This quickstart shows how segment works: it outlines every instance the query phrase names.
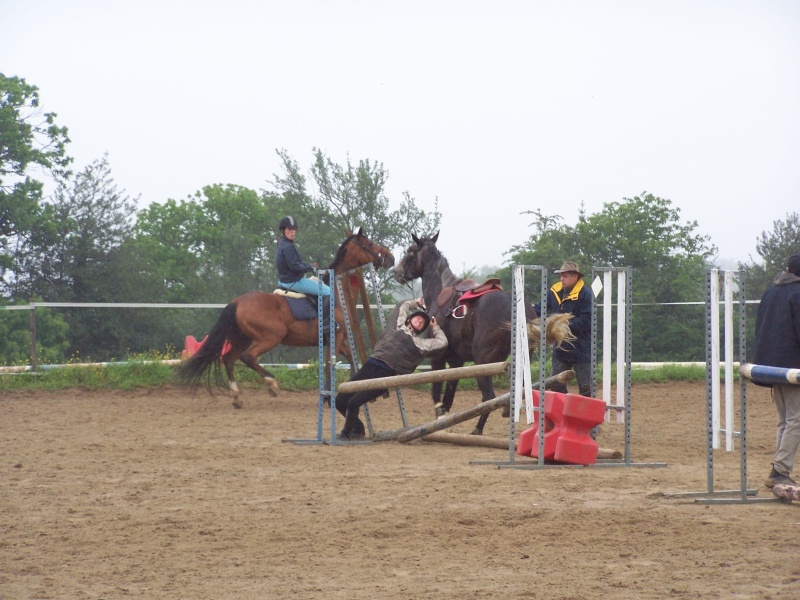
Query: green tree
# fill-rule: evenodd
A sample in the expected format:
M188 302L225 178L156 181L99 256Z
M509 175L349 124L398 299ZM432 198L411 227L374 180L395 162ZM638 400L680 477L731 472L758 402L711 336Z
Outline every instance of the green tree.
M225 302L242 293L257 289L271 289L276 281L272 266L272 252L276 242L273 224L275 209L254 191L241 186L231 185L210 185L180 203L170 199L163 204L153 203L139 214L136 226L136 247L146 264L152 265L153 276L163 283L163 299L172 302Z
M341 242L345 231L355 231L361 226L368 237L396 252L409 245L411 233L425 234L432 233L438 229L442 218L435 201L433 211L422 210L409 192L404 192L397 208L392 210L390 199L386 196L385 189L389 174L382 163L360 160L356 166L348 158L344 166L335 163L316 147L310 174L317 191L314 195L307 190L307 179L300 171L299 165L283 150L277 151L282 163L283 173L274 177L272 193L278 206L300 219L301 228L305 227L314 232L313 241L304 236L300 238L304 251L322 266L329 264L333 252ZM382 275L384 290L396 287L389 272Z
M751 256L749 262L739 263L738 267L746 276L746 294L749 299L759 299L763 293L772 282L777 273L786 269L787 257L800 252L800 215L796 213L787 213L785 220L775 220L771 231L762 231L756 243L756 250L762 261L758 262Z
M20 271L11 288L15 296L24 298L38 296L49 302L135 302L148 287L148 278L137 269L138 261L130 256L127 246L132 236L133 220L136 210L135 202L115 185L106 156L92 163L68 180L62 180L50 201L45 203L36 227L26 240L24 258L20 262ZM136 330L136 324L123 311L100 308L67 310L63 317L69 325L69 338L72 351L84 357L103 359L123 357Z
M71 159L66 154L66 146L69 141L67 129L56 125L56 113L41 111L38 88L17 77L8 77L0 72L0 282L6 280L6 272L10 270L12 279L17 269L16 261L21 255L20 248L31 230L35 228L41 213L40 203L43 196L43 183L31 177L30 172L38 166L58 179L68 175L67 169Z
M32 363L31 348L31 310L13 310L0 308L0 365L27 365ZM50 308L37 308L35 313L36 343L37 360L39 364L60 363L65 361L69 347L67 336L68 325L62 316ZM20 300L17 305L24 303Z
M563 260L576 260L587 275L594 266L633 267L633 303L639 306L634 309L633 347L634 360L696 359L704 354L703 317L702 308L658 307L656 303L700 301L704 298L704 271L716 250L707 237L696 232L698 225L695 221L681 222L680 211L669 201L644 192L639 196L605 204L599 213L587 215L582 209L575 227L560 225L560 217L547 217L537 212L536 231L527 244L513 249L509 262L519 264L559 265Z
M103 302L117 299L120 292L118 272L112 265L115 256L132 234L133 219L136 211L135 201L116 188L106 156L89 165L69 180L61 181L51 201L46 203L37 227L31 232L24 246L25 256L20 260L21 270L12 289L17 297L39 296L48 301Z

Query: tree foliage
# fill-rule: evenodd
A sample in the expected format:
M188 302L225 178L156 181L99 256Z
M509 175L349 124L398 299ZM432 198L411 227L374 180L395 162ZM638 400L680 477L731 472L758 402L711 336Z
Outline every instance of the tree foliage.
M716 250L707 236L696 233L698 225L693 221L682 223L679 210L668 200L644 192L639 196L605 204L600 212L590 215L581 210L578 221L574 226L561 224L561 217L552 217L535 210L534 233L524 245L514 247L510 253L510 262L518 264L539 265L554 269L565 260L575 260L588 275L593 267L633 267L633 302L642 306L636 309L633 348L637 360L694 359L703 352L703 309L692 311L670 311L652 305L690 300L703 301L704 270ZM500 272L506 284L510 286L510 268Z
M761 259L759 263L751 256L749 262L739 263L738 268L746 274L746 292L749 299L759 299L765 290L772 282L777 273L786 269L786 262L789 256L800 253L800 215L795 212L787 214L785 219L774 221L772 231L762 231L756 242L756 250Z
M280 206L285 214L292 214L300 220L299 246L323 267L332 259L331 246L334 251L343 240L344 232L357 230L360 226L371 239L395 251L403 249L408 245L412 233L425 234L435 232L442 223L436 200L431 211L422 210L410 193L404 191L399 207L392 210L385 189L389 174L382 163L360 160L356 166L348 159L344 165L337 164L318 149L313 149L314 159L310 172L312 184L315 190L309 190L308 178L301 173L298 163L283 150L278 151L284 173L274 176L272 192L276 206ZM393 289L395 285L389 272L382 275L384 289Z
M0 365L29 365L32 359L31 353L30 310L14 310L6 309L0 311ZM40 364L46 364L61 363L65 361L70 346L67 336L69 327L63 316L48 308L37 308L35 316L36 338L36 351L37 359Z
M38 88L17 77L8 77L0 72L0 280L4 279L7 271L16 272L16 260L20 255L20 243L35 226L41 215L40 201L43 195L43 183L31 176L35 167L58 178L68 175L67 169L71 160L66 153L66 146L69 141L67 129L56 125L56 113L42 111Z

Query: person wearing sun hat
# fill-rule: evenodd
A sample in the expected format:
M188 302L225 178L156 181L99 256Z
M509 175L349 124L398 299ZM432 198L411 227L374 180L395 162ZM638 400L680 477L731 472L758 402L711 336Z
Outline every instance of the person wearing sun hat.
M448 342L444 333L433 318L424 309L424 300L419 298L398 303L387 320L387 325L376 343L372 354L350 381L381 378L395 375L412 373L426 356L447 346ZM336 410L345 416L345 424L336 439L343 440L356 440L364 438L366 434L365 427L359 416L360 407L386 392L386 388L349 393L338 393L335 398ZM430 336L426 335L430 328Z
M547 299L547 315L568 313L573 315L569 322L570 330L576 339L572 342L553 347L552 360L552 376L570 369L575 371L580 395L589 396L591 392L591 323L593 306L592 293L583 281L584 275L575 261L565 261L560 268L554 271L561 279L549 289ZM552 387L553 391L565 393L569 390L565 384L557 384ZM541 307L538 303L535 307L537 315L541 315Z

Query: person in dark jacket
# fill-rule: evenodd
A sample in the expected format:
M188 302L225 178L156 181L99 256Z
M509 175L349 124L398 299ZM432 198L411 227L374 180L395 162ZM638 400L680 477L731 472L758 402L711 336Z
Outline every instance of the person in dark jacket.
M555 272L561 279L550 288L547 298L547 307L548 315L559 313L569 313L573 315L569 322L571 332L576 338L573 342L553 347L551 376L570 369L575 371L580 395L589 396L591 392L591 322L593 306L592 292L583 282L584 275L575 262L567 261ZM566 384L557 384L552 387L553 391L564 393L568 391ZM537 303L535 307L537 315L541 316L541 307Z
M412 373L426 356L447 346L447 338L434 319L423 310L424 303L423 298L408 300L396 305L387 322L387 326L376 343L372 354L358 372L352 377L351 381L381 378L395 375ZM335 398L336 409L345 417L345 424L336 439L343 440L355 440L364 438L366 433L363 422L359 418L360 406L387 392L385 388L350 393L338 393ZM432 338L424 335L430 325Z
M320 285L316 277L308 278L303 277L307 273L315 273L315 267L306 263L302 258L294 243L297 230L297 222L292 216L283 217L278 225L282 235L278 242L275 257L280 287L296 292L312 295L330 296L330 287L323 283L320 292Z
M786 368L800 368L800 253L788 258L786 271L779 273L764 294L759 305L756 322L754 364ZM772 398L777 411L776 449L772 463L772 469L765 482L766 487L771 488L778 484L798 485L790 476L800 444L800 385L784 384L762 384L771 386Z

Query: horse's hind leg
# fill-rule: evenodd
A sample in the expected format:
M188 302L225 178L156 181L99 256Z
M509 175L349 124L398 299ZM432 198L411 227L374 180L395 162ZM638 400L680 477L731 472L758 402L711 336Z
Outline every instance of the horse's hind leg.
M492 378L490 377L481 377L475 378L482 393L482 401L485 401L493 399L495 394L493 386ZM472 432L473 435L482 435L486 423L488 419L489 413L482 414L477 423L475 428Z
M258 357L269 349L260 349L264 346L253 344L240 357L243 363L261 376L267 385L267 391L273 396L277 396L280 389L277 381L274 375L269 371L260 365L258 361Z
M237 348L231 348L227 353L222 356L222 361L224 365L228 379L232 400L232 404L234 408L239 409L243 407L239 397L240 392L235 379L234 366L239 357L241 350Z

